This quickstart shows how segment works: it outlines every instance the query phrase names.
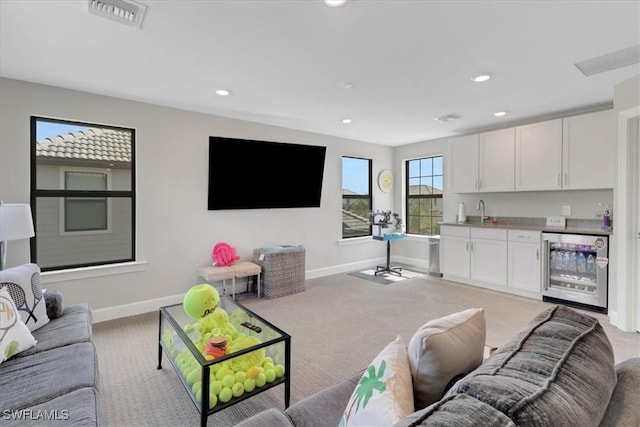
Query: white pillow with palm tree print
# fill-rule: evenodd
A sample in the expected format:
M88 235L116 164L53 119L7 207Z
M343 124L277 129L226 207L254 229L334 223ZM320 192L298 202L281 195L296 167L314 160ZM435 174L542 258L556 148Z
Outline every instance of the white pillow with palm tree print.
M20 314L21 319L28 328L32 332L43 326L49 322L46 309L46 302L43 295L41 282L40 269L38 265L33 263L29 263L0 271L0 287L6 287L14 302Z
M18 353L34 346L36 342L28 329L21 319L17 308L9 293L5 287L0 287L0 363L8 359Z
M414 407L412 381L408 355L400 336L383 349L369 366L360 380L347 405L339 426L346 427L365 426L363 427L389 426L414 412Z

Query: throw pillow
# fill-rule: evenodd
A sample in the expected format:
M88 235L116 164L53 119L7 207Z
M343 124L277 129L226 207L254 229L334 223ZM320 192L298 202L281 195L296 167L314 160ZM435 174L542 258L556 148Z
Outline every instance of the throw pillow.
M0 271L0 287L5 286L10 294L18 309L22 320L32 332L48 323L50 319L47 315L46 306L42 289L40 277L40 268L35 264L29 263Z
M406 349L399 335L395 340L388 345L377 355L360 380L349 400L340 423L340 427L361 426L369 427L378 426L388 426L394 424L414 411L412 383L410 369Z
M413 381L415 409L419 410L439 400L454 377L469 373L480 365L483 359L486 334L486 326L483 308L473 308L449 315L442 318L429 321L419 328L411 339L408 346L408 355Z
M22 321L19 315L18 309L6 288L2 287L0 290L0 363L8 359L18 353L34 346L36 342L26 325Z

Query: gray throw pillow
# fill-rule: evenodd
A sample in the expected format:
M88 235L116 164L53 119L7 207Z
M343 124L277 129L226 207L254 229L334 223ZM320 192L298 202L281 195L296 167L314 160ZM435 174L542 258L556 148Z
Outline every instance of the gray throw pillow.
M415 409L419 410L439 400L451 380L461 374L467 374L479 366L483 359L486 334L486 326L483 308L472 308L437 319L431 320L419 328L410 340L408 347L408 353L413 382Z

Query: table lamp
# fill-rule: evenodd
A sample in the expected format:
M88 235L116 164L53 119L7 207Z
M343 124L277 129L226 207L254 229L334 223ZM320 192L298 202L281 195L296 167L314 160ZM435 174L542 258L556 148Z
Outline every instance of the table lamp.
M26 239L35 236L30 206L27 204L0 204L0 270L4 270L6 263L7 241Z

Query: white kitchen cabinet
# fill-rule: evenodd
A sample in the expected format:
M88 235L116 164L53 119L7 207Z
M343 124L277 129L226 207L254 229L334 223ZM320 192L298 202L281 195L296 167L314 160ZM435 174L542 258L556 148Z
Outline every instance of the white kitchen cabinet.
M614 110L607 110L598 112L563 118L563 179L562 188L571 190L580 189L609 189L614 187L617 153L617 122Z
M562 118L528 125L516 127L515 156L515 191L558 190L562 188Z
M469 239L470 235L469 227L448 226L442 225L440 229L440 244L441 272L445 275L450 275L462 278L468 278L470 275L470 243Z
M479 192L493 192L514 191L515 187L515 128L509 128L501 130L479 134L478 149L479 149L478 184Z
M507 230L503 229L491 229L470 227L470 278L484 283L500 286L507 286Z
M508 234L508 287L510 288L537 293L541 293L541 233L538 231L509 229Z
M449 170L450 168L448 191L454 193L472 193L478 191L478 135L470 135L468 136L451 138L449 142L450 148L450 155Z

